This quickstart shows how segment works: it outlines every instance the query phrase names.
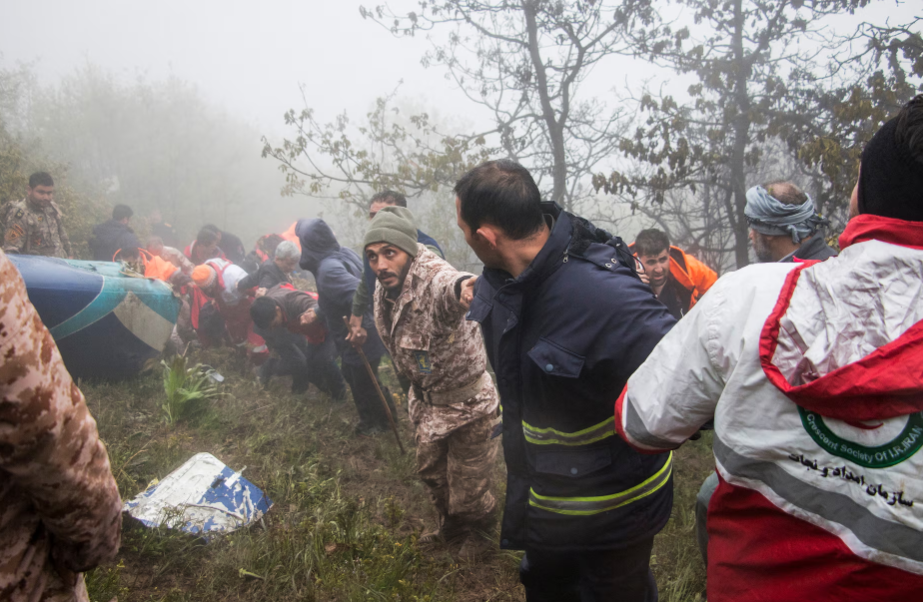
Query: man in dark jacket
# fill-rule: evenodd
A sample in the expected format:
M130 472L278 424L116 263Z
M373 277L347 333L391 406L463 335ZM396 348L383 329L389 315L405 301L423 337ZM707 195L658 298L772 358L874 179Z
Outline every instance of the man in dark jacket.
M299 220L296 229L302 248L300 267L311 272L315 279L319 296L316 318L324 321L342 359L342 373L351 390L360 420L356 430L357 434L364 435L387 431L388 427L387 416L372 380L368 375L357 350L346 340L348 329L343 319L350 315L354 296L362 275L362 262L354 251L340 246L329 226L321 219ZM377 379L377 368L385 349L377 332L369 309L363 317L363 326L368 334L366 342L361 346ZM382 387L387 400L391 403L390 394Z
M203 228L210 229L217 233L218 237L217 243L227 259L233 263L240 265L244 262L246 255L246 250L240 238L233 234L219 229L215 224L206 224Z
M138 248L142 246L140 242L129 225L130 219L133 215L133 210L126 205L119 204L114 207L111 219L94 227L93 236L89 243L95 261L113 261L114 254L123 248Z
M582 219L564 212L555 203L543 203L530 172L511 160L487 162L464 175L456 185L458 221L468 243L486 266L476 283L468 318L480 322L488 355L497 377L503 411L503 440L508 477L501 547L526 550L519 573L529 602L595 600L653 601L658 596L649 565L654 536L667 523L672 507L672 458L640 455L614 433L614 403L630 375L676 321L638 278L627 245Z
M345 396L345 385L340 371L335 362L335 347L332 340L326 336L325 326L312 315L317 309L317 301L311 294L294 289L289 283L269 289L265 295L257 298L250 309L256 333L263 337L268 347L278 354L279 358L272 358L262 365L260 371L260 381L267 382L271 376L292 375L292 392L296 394L305 392L311 382L334 400L341 401ZM307 314L304 325L301 318Z
M774 181L748 189L745 211L750 230L750 239L759 262L789 262L803 260L822 260L835 256L836 252L825 243L824 228L830 222L816 214L813 200L793 183L785 181Z

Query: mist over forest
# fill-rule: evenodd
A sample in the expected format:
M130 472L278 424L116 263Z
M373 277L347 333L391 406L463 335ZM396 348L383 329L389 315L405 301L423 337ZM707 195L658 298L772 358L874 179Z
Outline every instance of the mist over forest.
M290 111L242 114L231 100L185 73L161 73L141 63L132 71L109 65L110 56L90 52L61 72L62 57L88 47L58 48L52 38L31 55L0 46L0 203L22 198L29 173L43 168L53 173L71 237L83 252L92 225L104 221L117 202L135 208L134 229L146 235L149 215L156 208L187 242L205 222L240 235L248 247L261 235L285 230L297 218L323 216L349 246L359 246L369 196L387 187L406 193L421 228L443 243L451 262L472 270L477 263L455 225L453 183L468 169L486 159L511 157L531 169L546 197L630 240L640 228L655 226L666 230L674 241L722 272L750 262L743 206L745 188L771 179L792 179L812 195L820 212L832 221L831 238L841 229L863 142L922 86L923 60L920 7L894 1L762 2L692 0L619 3L591 2L521 2L496 7L468 0L353 6L339 14L335 26L355 33L352 43L329 44L330 54L276 56L264 69L291 75L285 92ZM345 59L354 61L337 86L322 87L299 78L299 65ZM362 54L393 55L389 69L368 79L387 83L378 89L364 85ZM230 9L221 19L246 29L245 16ZM270 40L256 40L249 51L257 57ZM54 77L43 66L50 61L60 68ZM259 99L259 84L248 91Z

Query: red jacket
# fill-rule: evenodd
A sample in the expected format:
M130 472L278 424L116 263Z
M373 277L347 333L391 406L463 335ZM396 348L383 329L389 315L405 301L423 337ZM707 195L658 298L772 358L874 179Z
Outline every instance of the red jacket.
M863 215L852 219L840 239L842 254L823 262L758 264L722 277L705 299L666 335L631 379L616 408L616 429L628 442L642 451L657 452L678 447L708 420L714 419L714 451L720 483L708 507L708 602L754 601L833 602L923 599L923 302L923 224Z

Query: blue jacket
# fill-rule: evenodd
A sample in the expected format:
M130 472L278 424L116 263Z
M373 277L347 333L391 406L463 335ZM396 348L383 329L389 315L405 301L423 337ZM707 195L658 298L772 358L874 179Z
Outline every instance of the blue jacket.
M339 245L330 227L321 219L301 219L295 227L302 246L301 268L313 274L317 285L318 299L318 315L326 321L328 330L332 336L344 363L356 366L361 365L361 359L356 350L345 340L348 333L343 317L348 317L351 313L353 295L358 287L362 271L362 264L357 254L352 250ZM363 317L363 326L369 335L363 349L369 360L378 359L386 353L374 324L371 309Z
M363 278L366 284L370 299L373 298L377 279L375 273L371 268L367 256L363 255ZM434 247L439 250L439 255L444 258L444 253L436 241L432 238L418 229L417 232L417 242L425 245Z
M543 210L554 223L550 237L528 268L517 279L497 269L486 269L478 280L468 318L480 322L490 361L497 377L503 411L503 443L508 475L507 493L500 546L510 549L545 549L564 552L619 549L655 535L668 520L673 502L670 455L641 455L614 433L614 404L629 378L676 321L637 276L632 258L624 243L582 219L566 213L553 203L543 203Z

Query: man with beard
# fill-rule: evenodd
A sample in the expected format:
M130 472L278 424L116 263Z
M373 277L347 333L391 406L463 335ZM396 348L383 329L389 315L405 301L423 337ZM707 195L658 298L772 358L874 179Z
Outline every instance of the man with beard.
M916 97L878 131L862 152L858 180L850 202L850 220L839 238L841 253L822 262L771 263L749 266L722 278L688 316L667 334L632 377L617 404L616 427L625 440L647 454L679 448L705 421L714 419L714 456L721 481L708 507L708 601L848 602L918 599L923 588L923 521L918 507L923 496L923 352L923 306L919 302L923 288L923 95Z
M496 501L490 490L491 476L498 446L491 436L500 399L487 370L487 356L477 324L465 319L466 305L462 300L464 284L474 276L457 270L420 242L411 211L403 207L385 207L373 219L364 240L366 257L379 282L373 295L375 323L397 371L410 381L409 401L410 417L415 427L417 468L438 514L438 529L423 536L422 541L462 541L459 557L471 560L486 544L485 534L492 524Z
M801 260L823 260L835 256L836 252L826 244L824 237L824 226L830 225L827 220L816 215L813 200L793 183L785 181L774 181L748 189L745 211L749 226L749 236L759 262L789 262Z
M8 203L4 209L2 249L6 252L64 258L73 256L70 242L62 222L63 214L53 200L54 192L54 181L47 172L38 172L30 175L26 198Z

